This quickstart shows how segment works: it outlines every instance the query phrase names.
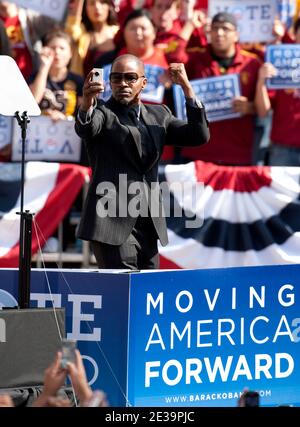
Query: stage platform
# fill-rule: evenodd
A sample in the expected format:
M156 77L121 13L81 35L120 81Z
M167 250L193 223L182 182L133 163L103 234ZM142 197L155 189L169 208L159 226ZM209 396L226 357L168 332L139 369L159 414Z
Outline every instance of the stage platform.
M56 307L65 307L67 337L78 340L78 346L84 358L88 379L94 389L103 389L107 394L111 406L236 406L239 393L246 387L260 392L261 406L293 405L300 406L300 315L300 265L277 266L140 272L87 270L33 269L31 282L31 307L51 307L52 298ZM13 306L17 304L18 269L0 269L0 306Z

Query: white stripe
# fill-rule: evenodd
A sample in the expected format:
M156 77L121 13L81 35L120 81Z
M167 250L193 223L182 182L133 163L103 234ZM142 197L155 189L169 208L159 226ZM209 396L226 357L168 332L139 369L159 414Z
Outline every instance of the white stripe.
M24 210L30 210L31 213L38 213L44 206L51 191L54 189L59 169L59 163L33 162L28 162L26 165L25 176L24 199ZM0 258L10 251L12 247L16 245L19 240L19 232L20 216L16 214L20 209L20 197L12 210L4 215L0 221Z
M168 182L173 188L173 194L180 206L188 211L189 209L200 218L212 218L227 221L231 223L251 223L258 220L265 220L278 213L290 203L297 200L300 192L299 177L299 168L293 168L275 167L271 168L271 175L272 179L271 186L261 187L258 191L246 192L239 192L229 189L215 191L210 185L206 185L203 191L199 191L199 187L197 187L198 192L197 201L191 204L191 200L192 190L182 193L176 191L175 186L176 183L190 182L197 186L194 163L193 162L186 165L168 165L165 169L165 174Z
M170 260L182 268L189 269L196 269L232 267L268 265L291 264L300 264L300 254L299 250L300 244L300 233L295 233L282 245L273 244L262 250L258 251L251 250L242 252L234 251L226 251L220 248L213 247L211 248L197 242L193 239L183 239L168 229L169 243L165 248L160 246L159 251L161 255Z
M196 174L195 166L195 162L191 162L186 164L180 165L166 165L164 168L165 175L167 180L169 183L178 181L180 182L189 181L195 182L197 181Z

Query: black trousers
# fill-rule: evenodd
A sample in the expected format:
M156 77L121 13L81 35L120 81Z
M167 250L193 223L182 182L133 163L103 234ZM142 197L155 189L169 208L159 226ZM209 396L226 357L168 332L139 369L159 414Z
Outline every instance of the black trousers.
M158 237L152 221L150 217L142 217L140 216L127 240L122 245L112 245L100 242L92 241L91 246L97 262L98 268L105 269L128 269L132 270L153 269L159 269L159 258L157 241Z

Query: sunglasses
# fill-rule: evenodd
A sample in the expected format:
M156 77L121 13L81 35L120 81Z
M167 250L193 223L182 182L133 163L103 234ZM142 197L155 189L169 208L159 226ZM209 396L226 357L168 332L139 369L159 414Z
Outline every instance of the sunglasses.
M139 79L145 77L144 75L140 76L137 73L133 72L127 72L123 73L115 72L111 72L109 76L110 82L113 83L120 83L124 80L127 84L133 84L137 82L138 80Z

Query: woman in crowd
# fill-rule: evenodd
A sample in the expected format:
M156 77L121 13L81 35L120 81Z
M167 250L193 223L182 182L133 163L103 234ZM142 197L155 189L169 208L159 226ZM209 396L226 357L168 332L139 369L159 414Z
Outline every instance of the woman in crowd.
M124 34L125 46L118 50L109 52L101 57L95 64L96 67L101 67L112 62L114 58L120 55L128 53L138 57L146 64L156 65L166 69L169 67L163 50L159 47L155 46L154 42L156 35L155 29L150 17L150 15L148 11L144 9L137 9L128 15L124 22Z
M113 5L112 0L71 0L69 12L66 22L66 30L71 36L74 42L73 55L70 66L71 70L81 75L87 75L94 63L102 54L115 48L114 37L118 29L116 14Z
M71 48L71 39L69 35L62 30L54 30L46 35L43 47L40 54L40 66L38 72L31 79L30 87L33 94L42 111L42 113L49 116L56 121L74 115L76 108L79 104L82 93L83 80L82 77L69 71L68 66L72 57Z

